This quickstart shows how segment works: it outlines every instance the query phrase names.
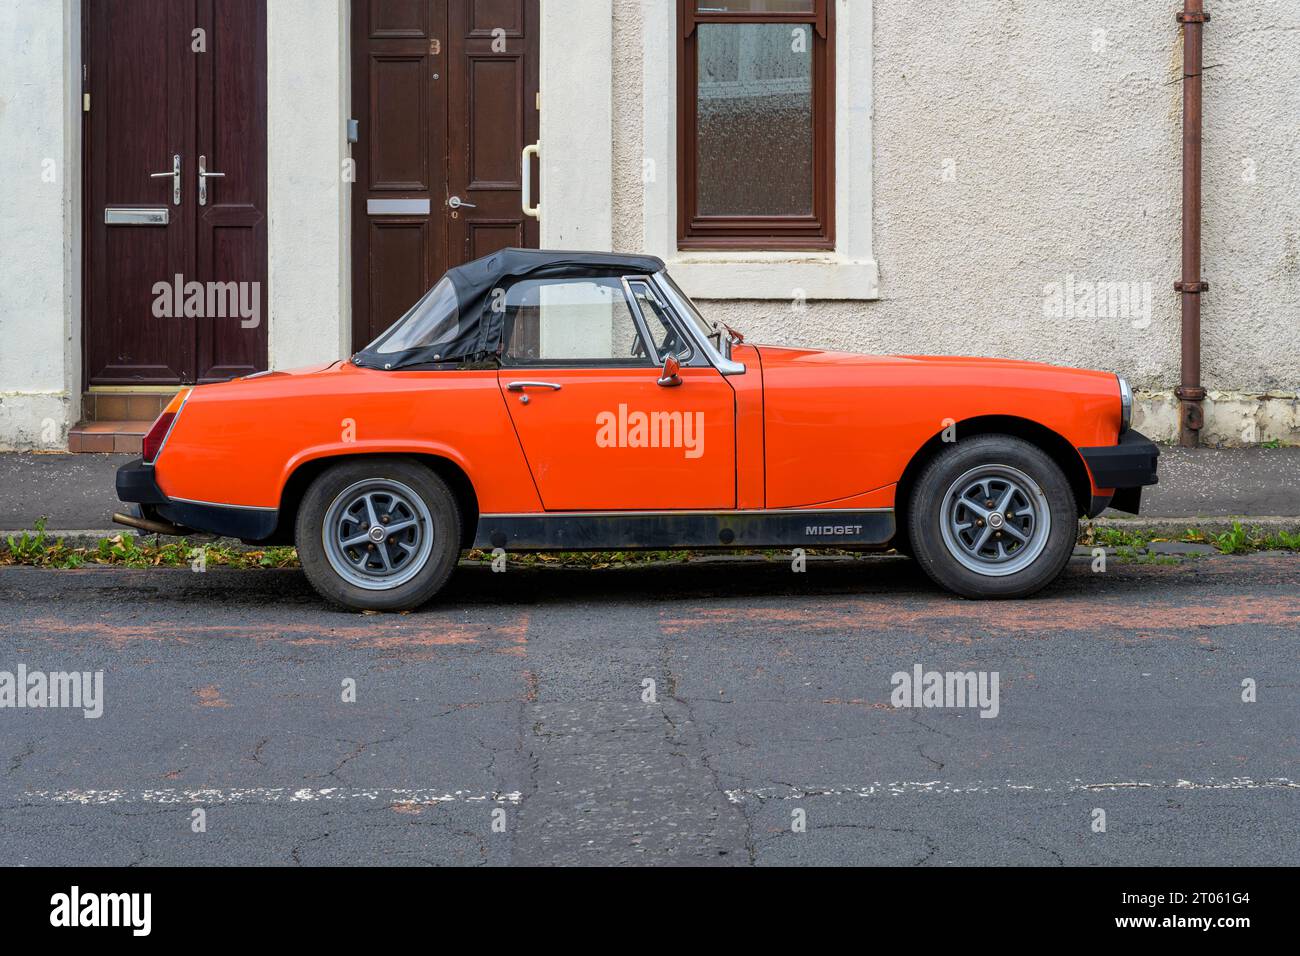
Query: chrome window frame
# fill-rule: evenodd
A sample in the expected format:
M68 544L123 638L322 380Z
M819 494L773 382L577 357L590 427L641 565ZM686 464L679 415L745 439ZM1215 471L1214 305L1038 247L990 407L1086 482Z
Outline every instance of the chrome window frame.
M685 357L677 356L681 367L709 367L709 357L700 349L695 336L691 335L689 329L690 323L683 320L665 299L649 275L624 275L622 279L623 288L638 325L648 352L652 349L657 349L656 340L647 317L632 287L633 283L643 285L655 299L680 339L690 350ZM653 360L662 365L664 360L655 354Z
M724 376L743 375L747 370L745 364L733 360L730 355L724 356L693 322L682 314L691 308L684 291L679 293L674 284L669 280L666 270L649 277L652 285L673 314L678 324L696 344L702 354L706 356L711 364ZM730 339L726 347L730 353Z

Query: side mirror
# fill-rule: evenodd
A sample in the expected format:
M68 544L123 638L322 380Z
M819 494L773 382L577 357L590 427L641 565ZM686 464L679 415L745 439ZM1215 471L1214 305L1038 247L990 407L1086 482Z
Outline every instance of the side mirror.
M680 364L677 357L670 355L665 358L661 376L658 380L657 384L662 387L673 387L680 386L682 382L679 376Z

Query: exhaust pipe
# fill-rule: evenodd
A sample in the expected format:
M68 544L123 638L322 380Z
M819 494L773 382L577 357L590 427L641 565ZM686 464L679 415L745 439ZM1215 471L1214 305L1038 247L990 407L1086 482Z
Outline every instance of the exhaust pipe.
M152 534L182 537L189 537L197 533L192 530L171 523L132 516L120 513L113 513L112 518L114 523Z

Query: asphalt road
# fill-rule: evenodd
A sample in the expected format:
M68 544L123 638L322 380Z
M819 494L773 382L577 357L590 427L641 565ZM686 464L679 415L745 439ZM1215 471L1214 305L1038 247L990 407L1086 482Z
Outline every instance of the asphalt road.
M592 571L462 569L443 603L407 616L360 615L324 609L299 573L0 569L0 670L104 670L104 714L93 720L73 710L0 709L0 864L539 864L546 863L817 864L1300 864L1300 653L1300 557L1266 556L1191 559L1175 566L1115 563L1099 575L1078 559L1050 596L1020 603L967 603L936 592L902 558L810 563L806 574L761 562ZM998 716L986 720L970 709L897 709L890 705L892 673L923 669L998 672ZM1257 681L1258 703L1241 702L1243 679ZM356 703L340 700L344 680L356 680ZM206 832L193 833L194 809L206 812ZM1093 832L1096 809L1105 811L1106 832Z

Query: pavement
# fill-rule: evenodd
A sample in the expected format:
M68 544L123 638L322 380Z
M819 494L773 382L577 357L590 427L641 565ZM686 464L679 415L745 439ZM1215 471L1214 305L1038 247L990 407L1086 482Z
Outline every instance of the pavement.
M1300 448L1190 449L1163 447L1160 464L1160 483L1144 492L1142 520L1234 516L1300 518ZM30 530L38 518L46 515L48 529L64 531L110 530L112 512L121 509L113 488L116 468L132 458L126 455L89 455L0 453L0 530ZM1133 518L1110 510L1105 516L1122 520Z
M1300 865L1300 653L1300 556L1253 555L1169 559L1173 564L1111 560L1103 573L1078 557L1058 585L1033 601L975 603L938 592L903 558L810 563L800 575L783 562L581 570L461 568L441 601L411 615L363 615L324 607L299 572L0 568L0 671L103 671L103 716L88 720L79 709L0 709L0 866L40 864L674 864ZM895 708L893 675L917 668L998 675L996 717L968 707ZM1258 702L1243 702L1243 682L1253 682Z
M52 530L106 529L112 527L111 514L122 508L115 491L115 474L118 467L138 456L100 454L4 453L0 456L0 530L30 530L39 517L47 517L47 527Z

